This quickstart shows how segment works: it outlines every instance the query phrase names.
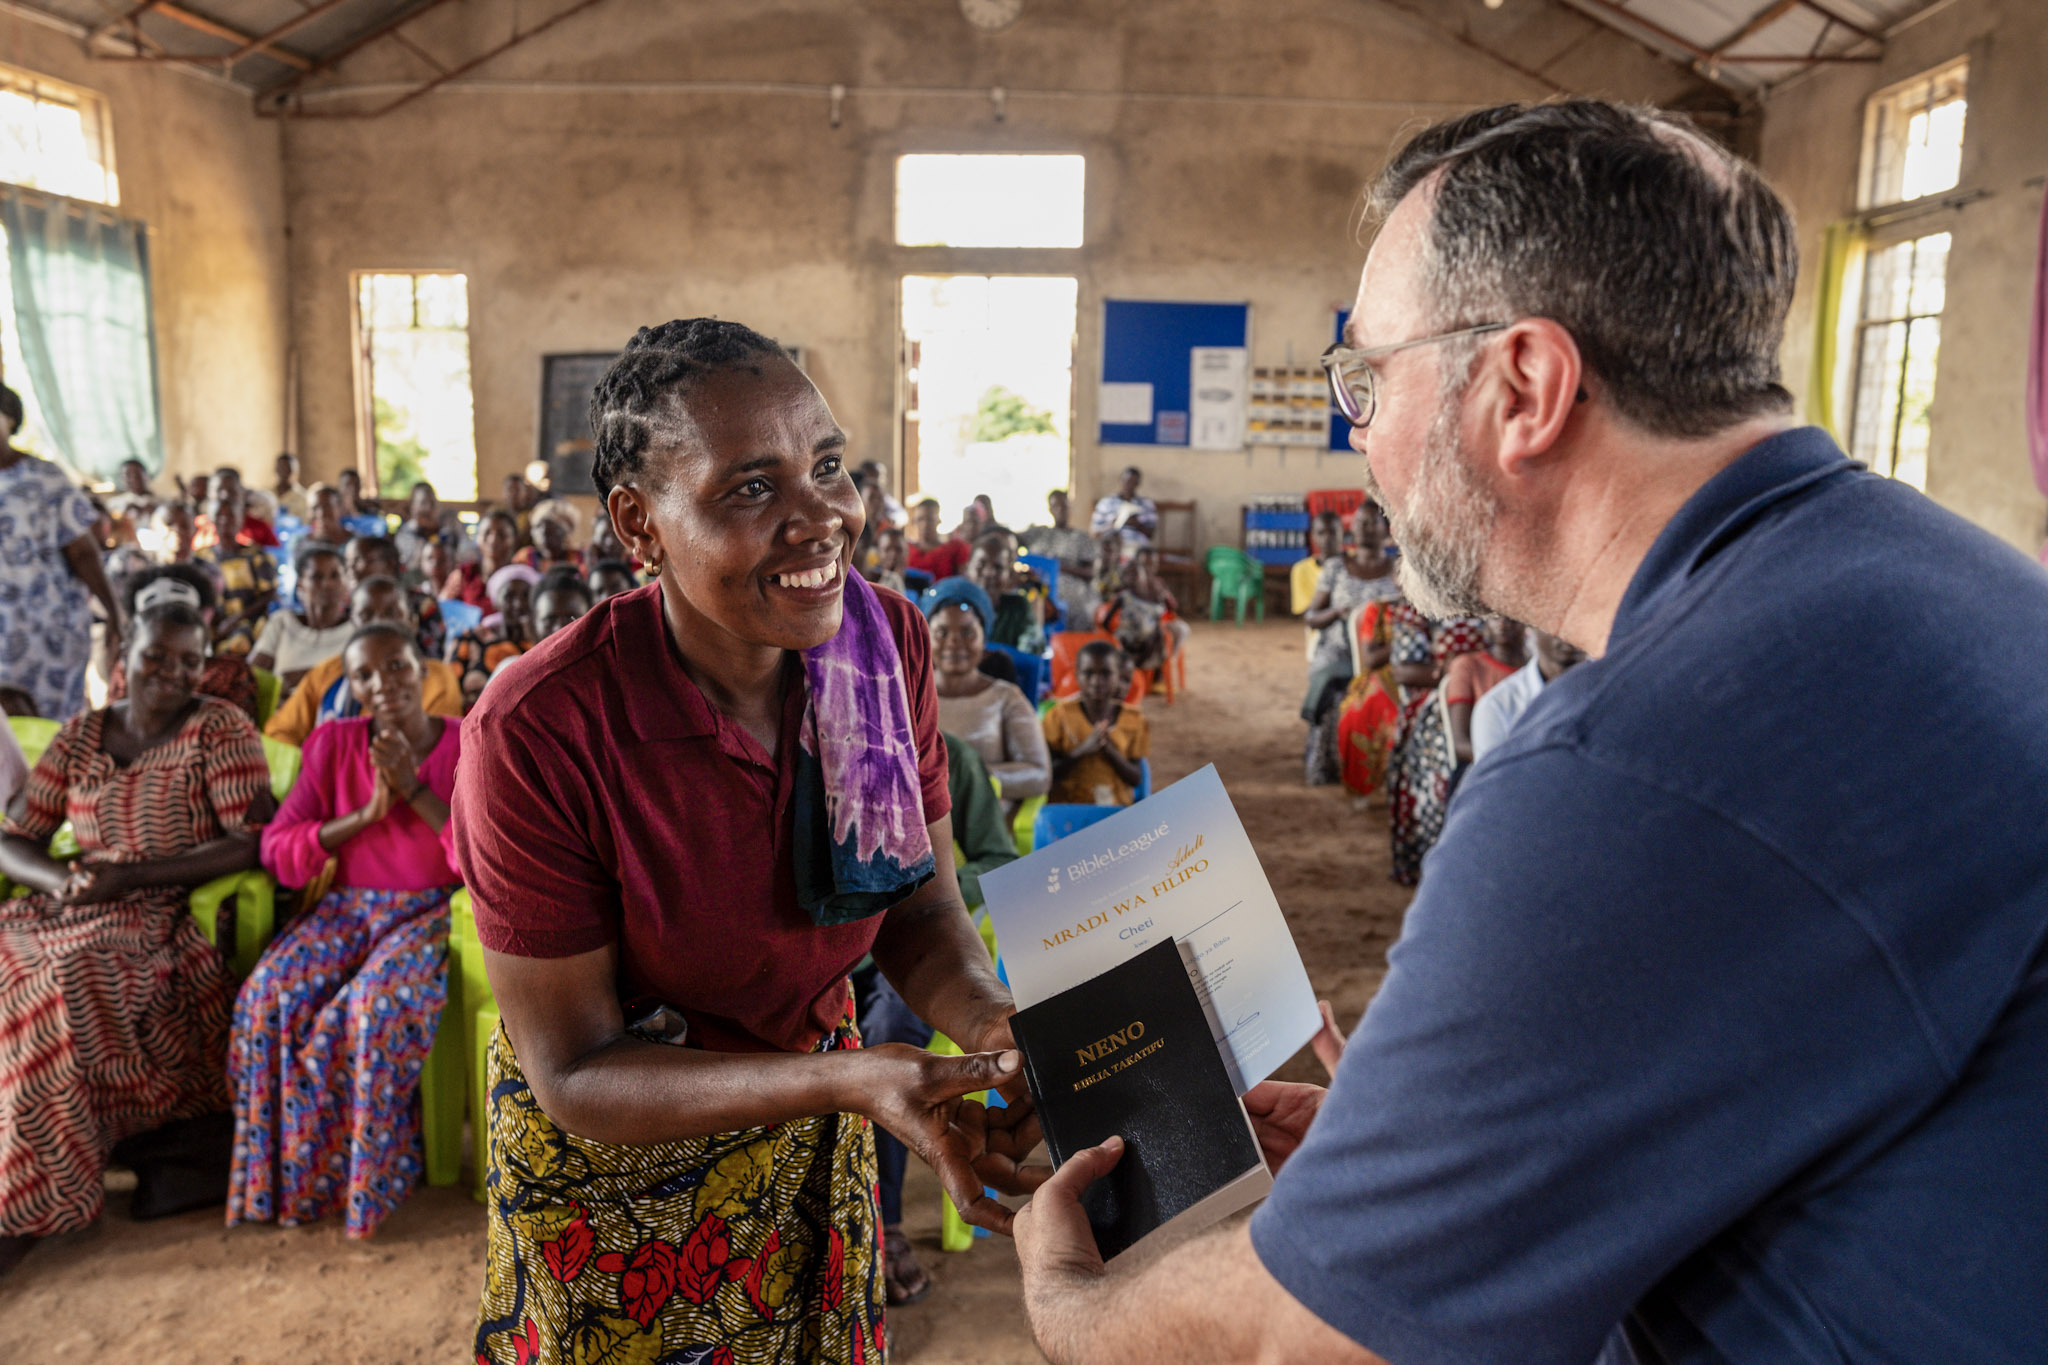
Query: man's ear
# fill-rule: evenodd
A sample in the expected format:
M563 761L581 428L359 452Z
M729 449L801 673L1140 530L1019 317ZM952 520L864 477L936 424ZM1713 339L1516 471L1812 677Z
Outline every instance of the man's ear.
M1549 318L1532 317L1521 319L1506 330L1497 348L1492 372L1500 387L1498 462L1504 475L1513 479L1526 475L1528 463L1548 453L1559 442L1583 397L1584 364L1577 343L1568 330Z

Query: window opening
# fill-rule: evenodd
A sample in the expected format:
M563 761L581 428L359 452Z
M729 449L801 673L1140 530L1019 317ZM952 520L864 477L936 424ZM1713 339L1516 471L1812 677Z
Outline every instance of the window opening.
M1911 201L1954 188L1959 184L1967 108L1967 60L1960 60L1872 98L1866 118L1865 183L1861 206L1866 208Z
M358 418L378 496L403 498L421 478L431 483L442 498L452 501L474 501L478 488L470 362L466 275L452 273L396 272L358 274L357 316L363 409Z
M1851 453L1874 469L1925 490L1930 430L1950 234L1937 232L1871 252L1867 258L1860 316L1857 328L1855 398L1851 432Z
M1082 246L1085 157L1068 154L911 154L898 157L896 217L898 245L997 248L1072 248Z

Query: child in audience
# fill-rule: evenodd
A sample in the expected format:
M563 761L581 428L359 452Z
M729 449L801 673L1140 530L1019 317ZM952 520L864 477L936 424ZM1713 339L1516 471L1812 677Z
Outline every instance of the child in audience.
M1149 727L1139 708L1121 702L1131 683L1131 666L1127 657L1108 641L1090 641L1076 653L1076 674L1080 696L1059 701L1043 718L1042 726L1052 760L1053 781L1048 798L1050 803L1127 806L1133 803L1141 775L1138 762L1149 754Z
M1120 586L1113 595L1104 595L1104 606L1098 614L1098 627L1114 634L1134 668L1143 668L1156 674L1168 655L1184 645L1189 627L1177 618L1178 603L1157 573L1157 550L1148 544L1132 548L1121 572Z
M592 595L593 605L625 592L630 592L641 585L629 562L624 559L599 559L593 566L587 581Z
M908 589L903 570L908 566L906 535L900 527L885 526L875 536L876 562L870 581L908 596Z
M458 883L445 837L462 727L423 710L423 660L406 625L381 621L358 629L343 654L347 680L363 715L322 726L308 739L302 774L261 840L262 861L285 886L331 887L266 950L237 996L227 1062L236 1122L227 1222L276 1220L290 1226L341 1213L349 1238L367 1238L412 1190L423 1167L417 1088L444 1003L449 900Z

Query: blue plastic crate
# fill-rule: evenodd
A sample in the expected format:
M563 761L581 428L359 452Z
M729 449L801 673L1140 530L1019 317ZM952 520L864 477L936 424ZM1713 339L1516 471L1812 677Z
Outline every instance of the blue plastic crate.
M1245 551L1253 558L1265 564L1290 566L1302 559L1305 554L1304 549L1298 546L1255 547Z

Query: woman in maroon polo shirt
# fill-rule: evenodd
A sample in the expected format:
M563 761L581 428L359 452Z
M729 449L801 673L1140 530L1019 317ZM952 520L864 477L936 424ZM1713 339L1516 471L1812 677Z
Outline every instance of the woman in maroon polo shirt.
M509 667L467 719L454 813L457 846L503 1023L490 1054L490 1252L476 1347L479 1360L682 1359L728 1347L735 1359L853 1361L878 1358L883 1300L871 1120L926 1158L970 1220L1006 1231L1010 1216L981 1186L1027 1192L1044 1173L1017 1165L1038 1137L1027 1104L991 1113L962 1096L996 1085L1022 1093L1007 1017L1014 1011L959 898L927 632L911 604L848 573L864 511L842 462L845 439L817 391L775 342L736 324L699 319L641 331L596 389L594 473L616 530L656 582L610 599ZM947 1059L901 1045L859 1048L845 978L869 951L909 1005L971 1053Z

